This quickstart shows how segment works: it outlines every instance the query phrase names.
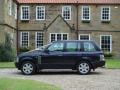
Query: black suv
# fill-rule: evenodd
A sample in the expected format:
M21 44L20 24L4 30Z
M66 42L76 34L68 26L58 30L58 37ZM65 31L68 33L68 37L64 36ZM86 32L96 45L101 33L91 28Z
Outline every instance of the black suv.
M91 70L91 69L95 70L97 67L101 67L105 65L105 62L103 53L100 49L95 43L96 42L90 41L86 41L73 40L69 41L57 41L53 42L48 45L43 46L35 50L34 50L21 54L18 56L16 61L15 64L18 69L22 71L22 73L26 75L30 75L35 73L42 69L68 69L77 70L80 74L84 75L89 73Z

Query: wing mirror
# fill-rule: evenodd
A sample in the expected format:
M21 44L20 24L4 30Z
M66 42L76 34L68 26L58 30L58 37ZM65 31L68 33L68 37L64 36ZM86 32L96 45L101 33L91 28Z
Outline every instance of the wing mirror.
M49 50L47 49L43 51L46 53L49 53Z

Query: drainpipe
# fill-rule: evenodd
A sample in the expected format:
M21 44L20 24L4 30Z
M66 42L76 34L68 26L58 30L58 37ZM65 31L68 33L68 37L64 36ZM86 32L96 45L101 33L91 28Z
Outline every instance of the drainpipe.
M18 56L19 52L19 30L18 26L19 20L19 13L18 15L19 11L19 3L17 3L17 14L16 27L16 43L17 53Z
M79 7L78 9L79 4L77 0L76 9L77 11L76 12L77 16L76 14L76 32L77 40L79 40L78 35L79 37L78 27L79 19L78 21L79 17L79 12L78 14L79 10Z

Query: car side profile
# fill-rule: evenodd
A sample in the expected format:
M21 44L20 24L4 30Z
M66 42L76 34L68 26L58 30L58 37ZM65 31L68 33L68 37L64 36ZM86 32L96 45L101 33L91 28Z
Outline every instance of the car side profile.
M105 65L105 61L103 53L101 50L94 41L84 41L77 40L73 40L69 41L56 41L49 44L41 47L35 50L30 51L25 53L19 54L15 63L15 64L19 71L20 70L21 70L23 74L28 75L34 74L40 70L45 69L68 69L77 70L81 75L85 75L90 73L91 69L95 70L97 67L101 67Z

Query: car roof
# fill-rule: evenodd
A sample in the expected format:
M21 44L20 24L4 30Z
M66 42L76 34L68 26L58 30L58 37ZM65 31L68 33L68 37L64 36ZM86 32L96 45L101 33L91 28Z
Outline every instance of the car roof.
M56 42L95 42L91 40L61 40L59 41L53 41Z

